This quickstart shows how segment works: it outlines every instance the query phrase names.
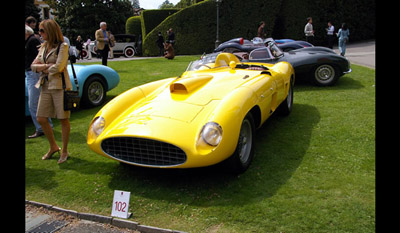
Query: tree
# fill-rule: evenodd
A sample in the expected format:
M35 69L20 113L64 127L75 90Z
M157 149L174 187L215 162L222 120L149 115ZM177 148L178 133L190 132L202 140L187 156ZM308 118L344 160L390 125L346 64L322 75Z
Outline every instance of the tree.
M174 4L169 2L169 0L166 0L157 8L161 9L165 9L174 8Z
M114 34L125 33L125 21L133 14L131 1L127 0L72 0L67 1L55 0L49 0L48 2L51 7L56 10L56 20L60 26L64 35L68 37L73 44L77 35L81 35L84 40L88 38L94 39L95 32L99 27L101 21L107 22L107 29L111 31Z
M132 4L132 7L135 9L139 9L140 7L140 5L139 0L131 0Z

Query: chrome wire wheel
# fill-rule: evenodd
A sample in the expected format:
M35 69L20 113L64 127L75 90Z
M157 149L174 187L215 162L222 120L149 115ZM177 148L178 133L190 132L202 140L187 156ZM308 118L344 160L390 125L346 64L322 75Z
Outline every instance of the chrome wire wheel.
M315 81L316 81L321 84L329 84L335 79L335 75L336 75L334 67L330 66L332 65L325 64L320 66L315 70L314 77L315 75Z
M88 99L92 105L97 105L101 103L104 97L104 88L102 84L98 81L94 81L90 83L88 87Z
M240 148L241 148L239 152L239 157L242 164L246 164L248 162L251 152L253 140L253 136L252 127L250 121L246 118L245 118L242 124L239 138L239 142L241 146Z

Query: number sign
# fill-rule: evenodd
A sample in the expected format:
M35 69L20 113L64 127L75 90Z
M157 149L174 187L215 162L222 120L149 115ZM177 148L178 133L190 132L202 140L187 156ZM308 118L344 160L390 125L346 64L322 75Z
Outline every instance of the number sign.
M128 212L130 196L130 192L115 190L114 193L114 195L112 207L112 211L111 216L123 218L127 219L128 217Z

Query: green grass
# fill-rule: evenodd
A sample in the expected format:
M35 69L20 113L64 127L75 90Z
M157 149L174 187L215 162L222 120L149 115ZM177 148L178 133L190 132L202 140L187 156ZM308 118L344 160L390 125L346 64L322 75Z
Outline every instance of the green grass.
M321 88L306 84L295 84L293 112L287 117L272 116L256 133L256 155L248 171L238 177L226 174L216 167L182 170L148 169L121 165L117 162L98 155L91 151L86 144L86 136L90 120L100 108L84 109L71 113L70 157L66 163L57 165L58 156L46 161L41 160L42 155L47 152L48 143L45 137L26 140L26 199L42 202L82 212L110 215L114 189L131 191L130 212L134 212L132 220L143 224L191 232L375 232L375 70L352 65L353 72L342 77L335 86ZM190 61L198 58L198 56L177 57L171 61L160 58L145 60L109 62L109 66L115 69L120 75L121 81L117 88L108 93L108 100L129 88L162 78L180 75ZM53 120L56 140L61 146L61 126L57 120ZM27 120L25 136L34 132L34 125Z

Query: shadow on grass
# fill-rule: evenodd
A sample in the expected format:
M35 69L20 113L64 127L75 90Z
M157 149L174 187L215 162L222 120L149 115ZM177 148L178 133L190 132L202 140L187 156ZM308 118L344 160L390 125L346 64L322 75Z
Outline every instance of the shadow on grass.
M274 195L279 188L286 183L301 163L309 145L313 127L319 122L320 116L318 110L313 106L301 104L294 104L293 112L287 117L272 116L256 133L256 140L255 157L249 169L244 173L238 176L233 175L225 171L221 165L202 168L188 169L161 169L145 168L120 164L109 182L109 187L114 190L124 190L143 197L177 203L183 203L200 206L233 205L241 205L248 202L256 202Z

